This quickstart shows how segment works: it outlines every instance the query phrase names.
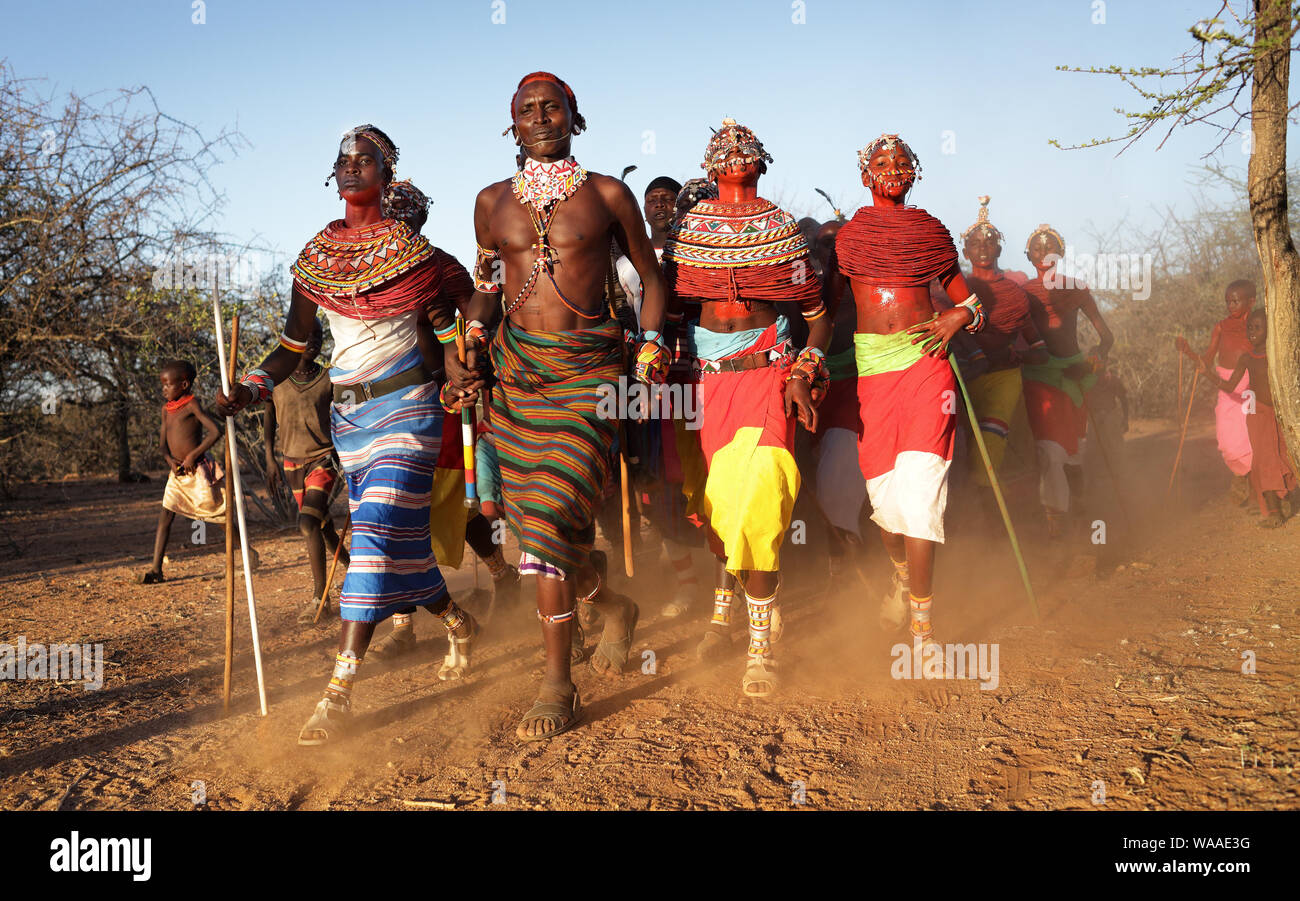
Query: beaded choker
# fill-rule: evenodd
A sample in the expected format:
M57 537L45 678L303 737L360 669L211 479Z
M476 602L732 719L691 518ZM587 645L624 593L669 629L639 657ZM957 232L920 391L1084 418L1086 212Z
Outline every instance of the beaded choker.
M571 197L586 179L587 171L575 162L573 156L560 161L544 162L529 158L512 180L512 190L521 203L531 204L539 210L545 206Z
M165 403L166 412L174 412L195 399L195 397L191 392L173 401L169 401Z

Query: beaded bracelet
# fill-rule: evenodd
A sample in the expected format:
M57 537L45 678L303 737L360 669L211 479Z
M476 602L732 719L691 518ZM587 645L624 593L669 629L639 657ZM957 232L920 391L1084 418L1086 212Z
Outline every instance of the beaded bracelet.
M444 345L456 343L458 329L457 324L454 319L450 324L442 328L435 327L435 334L439 343Z
M964 307L970 310L972 314L972 321L964 328L969 332L976 332L982 329L985 321L985 314L980 300L976 294L972 293L967 299L957 306Z
M307 347L308 341L306 340L298 341L289 337L286 333L282 333L279 337L279 345L292 352L297 353L303 353Z
M267 401L271 396L275 385L274 381L265 370L259 368L248 373L238 384L248 388L252 396L251 405Z

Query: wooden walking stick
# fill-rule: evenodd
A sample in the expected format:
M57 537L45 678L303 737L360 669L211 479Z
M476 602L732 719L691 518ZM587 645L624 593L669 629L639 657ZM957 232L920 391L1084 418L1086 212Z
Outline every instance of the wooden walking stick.
M978 446L990 483L1009 538L1027 596L1036 621L1041 618L1026 566L1008 510L993 466L979 426L978 419L962 376L954 356L950 353L948 358L964 400L977 446Z
M628 578L634 577L631 530L631 508L627 434L621 411L619 411L618 429L622 516L623 548L626 574ZM611 314L615 321L619 322L613 303L614 277L613 261L612 256L607 271L607 293ZM623 365L622 369L625 374L628 368L627 342L620 339Z
M475 434L475 422L473 405L461 402L461 425L465 487L464 507L474 509L478 504L476 481ZM465 340L465 320L458 309L456 315L456 342L459 361L463 367L466 361Z
M1178 355L1178 370L1177 393L1177 400L1176 409L1182 409L1182 396L1183 390L1182 386L1183 374L1183 356L1180 352Z
M253 588L249 541L235 432L235 419L230 415L226 419L228 451L231 459L231 467L226 476L234 481L232 486L237 514L246 594L249 610L251 633L261 715L267 716L267 703ZM223 393L229 398L233 380L228 373L219 301L219 288L214 287L212 299Z
M1200 370L1195 369L1188 397L1186 412L1174 463L1166 493L1167 499L1172 490L1179 467L1185 438L1189 423L1191 410L1198 381Z
M331 592L341 550L350 531L351 524L350 520L344 531L340 536L337 543L329 573L313 619L313 625L317 623L322 613L325 604Z
M226 590L224 663L223 674L223 712L229 712L232 685L235 578L234 551L235 519L232 513L234 507L232 481L229 474L231 470L231 445L227 440L224 453L225 475L224 497L226 514L225 521L225 572ZM228 379L234 381L236 368L239 326L239 315L236 311L232 317Z

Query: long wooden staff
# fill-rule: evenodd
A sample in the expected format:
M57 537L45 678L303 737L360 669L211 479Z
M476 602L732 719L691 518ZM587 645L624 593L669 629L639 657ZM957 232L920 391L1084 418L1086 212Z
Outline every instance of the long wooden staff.
M1195 368L1189 393L1186 412L1174 463L1166 493L1167 498L1172 490L1179 467L1186 434L1190 419L1190 415L1199 376L1200 370Z
M954 356L950 353L948 358L964 400L977 446L979 450L1012 547L1026 593L1036 621L1041 618L1026 566L1008 510L989 454L981 433L976 413Z
M326 602L329 597L332 588L341 550L347 538L351 525L350 520L344 531L339 537L329 573L313 619L313 624L318 622Z
M231 473L231 446L228 440L225 444L224 462L226 475L224 493L226 515L225 520L225 575L226 589L224 665L223 677L223 712L228 712L231 698L233 661L235 576L234 553L235 518L231 515L234 507ZM239 324L239 315L236 310L232 318L228 380L233 381L236 373Z
M464 506L471 509L478 505L476 481L475 434L475 413L473 405L466 403L461 404L461 426L465 488ZM465 320L458 309L456 316L456 341L459 361L463 367L466 361L465 340Z
M235 419L230 415L226 419L228 451L230 455L231 465L226 477L233 480L232 486L237 514L248 607L261 714L266 717L268 711L252 580L249 540L235 431ZM219 288L213 287L213 309L223 393L230 397L232 379L228 375L223 331L219 303Z
M623 545L626 576L631 579L634 575L632 548L630 506L631 502L630 495L627 436L621 410L618 419L620 455L620 469ZM613 260L611 256L607 270L607 296L609 301L611 314L617 323L619 321L613 303L614 279ZM620 345L622 353L622 370L625 375L628 369L627 345L620 335Z

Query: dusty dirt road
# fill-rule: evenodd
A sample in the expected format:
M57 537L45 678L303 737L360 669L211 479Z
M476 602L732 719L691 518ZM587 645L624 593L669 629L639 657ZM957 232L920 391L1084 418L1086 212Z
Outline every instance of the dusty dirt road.
M782 595L788 628L778 650L785 682L777 699L758 703L740 696L741 655L714 667L696 664L693 650L708 613L673 621L658 616L668 569L645 557L640 581L621 587L642 603L642 621L627 674L607 680L583 666L575 677L587 707L584 725L547 743L520 745L513 731L540 678L537 629L529 591L515 608L493 610L474 674L463 684L442 684L434 675L446 647L434 618L419 612L420 652L390 667L366 662L356 692L357 735L329 749L299 749L294 739L327 681L338 621L308 629L295 625L296 612L311 590L304 549L296 531L259 530L263 566L256 583L271 715L258 716L241 578L234 709L223 719L220 702L224 599L221 544L190 548L184 519L175 527L168 584L142 587L132 580L147 564L162 486L83 481L32 486L0 509L0 642L103 642L106 682L99 692L52 681L0 681L0 809L186 809L199 781L213 809L661 809L788 808L823 809L1263 809L1300 807L1297 673L1300 669L1300 518L1269 532L1223 496L1228 479L1205 429L1189 437L1180 499L1163 499L1175 438L1167 424L1139 423L1129 437L1124 517L1104 476L1094 479L1088 516L1107 523L1107 543L1094 545L1090 529L1051 544L1034 514L1033 476L1012 477L1008 486L1043 614L1034 624L1004 535L954 509L936 580L935 620L940 641L998 645L997 685L947 681L955 696L936 702L919 682L891 679L893 636L876 625L877 602L889 567L877 542L868 541L861 568L868 578L831 585L814 558L794 556ZM447 574L454 593L473 586L472 567ZM1243 652L1253 652L1255 673L1243 673Z

